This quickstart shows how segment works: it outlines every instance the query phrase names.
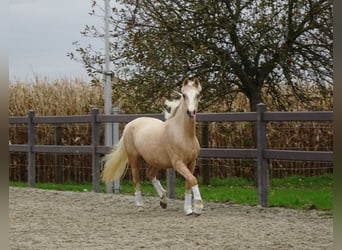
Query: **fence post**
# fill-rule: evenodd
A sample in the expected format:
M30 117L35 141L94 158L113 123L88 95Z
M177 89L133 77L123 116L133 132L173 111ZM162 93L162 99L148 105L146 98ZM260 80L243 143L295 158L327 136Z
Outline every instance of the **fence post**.
M91 110L92 122L92 144L93 148L92 153L92 181L93 191L96 192L100 192L100 172L99 159L99 155L97 152L97 148L99 145L99 132L98 134L99 128L99 124L97 121L97 116L99 112L99 108L94 108Z
M175 170L172 168L168 168L167 171L167 192L168 198L174 199L176 198L175 185Z
M203 185L210 185L210 173L209 166L208 162L209 162L208 158L203 158L202 160L201 158L201 163L202 179ZM201 135L202 147L204 148L208 148L209 144L208 139L208 132L209 134L208 128L209 130L208 122L203 122L202 124Z
M257 175L258 183L258 205L262 207L267 207L267 203L268 181L268 172L267 159L264 158L264 151L267 145L266 130L266 123L263 119L263 114L266 110L266 105L260 102L257 106L257 171L258 177Z
M28 115L28 144L29 148L28 155L28 186L31 187L35 187L36 170L35 167L35 152L33 151L33 147L35 143L35 125L33 121L35 115L35 111L33 110L29 110Z
M56 183L62 183L62 158L60 153L55 153L55 165L56 163L55 169L55 173ZM62 126L61 128L60 124L56 124L55 131L55 144L58 145L62 145Z
M118 181L111 181L113 182L106 183L106 193L113 193L114 190L114 193L120 193L120 180L116 180ZM112 126L112 145L114 145L118 144L119 140L119 123L113 123ZM120 107L116 107L112 108L112 114L115 115L119 114L120 109L118 108Z

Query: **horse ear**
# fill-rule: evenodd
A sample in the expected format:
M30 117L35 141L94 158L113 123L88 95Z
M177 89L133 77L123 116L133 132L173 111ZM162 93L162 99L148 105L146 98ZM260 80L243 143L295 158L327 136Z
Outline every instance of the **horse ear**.
M183 82L183 87L187 85L189 82L189 81L188 77L186 77Z
M195 78L194 79L194 86L198 89L199 93L202 89L201 85L197 77Z

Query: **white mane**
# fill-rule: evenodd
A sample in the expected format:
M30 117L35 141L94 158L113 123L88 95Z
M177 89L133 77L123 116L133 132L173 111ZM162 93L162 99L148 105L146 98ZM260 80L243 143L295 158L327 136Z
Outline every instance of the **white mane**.
M175 116L177 110L183 100L183 96L182 93L175 91L180 97L179 99L170 101L171 100L167 100L166 99L165 104L170 110L170 112L165 109L163 111L165 119L167 120ZM183 85L181 90L183 93L186 87L191 86L197 88L198 93L199 92L203 89L202 88L200 84L197 79L197 77L195 81L191 81L186 78L183 83Z
M165 119L167 120L171 118L175 115L178 108L183 99L182 96L180 99L176 100L171 100L173 101L167 100L166 99L165 104L170 110L170 112L165 109L163 111Z

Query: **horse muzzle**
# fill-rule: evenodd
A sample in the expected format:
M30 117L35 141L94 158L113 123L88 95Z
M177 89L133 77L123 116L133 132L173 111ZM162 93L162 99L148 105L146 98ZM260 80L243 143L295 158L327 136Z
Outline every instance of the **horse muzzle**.
M194 118L196 115L196 110L187 110L187 114L190 118Z

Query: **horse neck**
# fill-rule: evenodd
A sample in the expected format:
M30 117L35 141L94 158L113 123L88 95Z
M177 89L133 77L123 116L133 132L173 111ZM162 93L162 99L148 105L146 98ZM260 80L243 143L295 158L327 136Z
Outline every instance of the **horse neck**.
M195 118L191 119L188 116L184 107L183 108L183 103L179 104L181 105L178 109L174 117L173 116L173 121L175 124L175 126L179 127L179 132L183 133L184 136L192 138L196 136L195 131L196 133L195 126Z

